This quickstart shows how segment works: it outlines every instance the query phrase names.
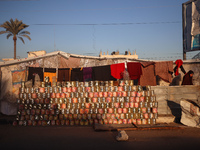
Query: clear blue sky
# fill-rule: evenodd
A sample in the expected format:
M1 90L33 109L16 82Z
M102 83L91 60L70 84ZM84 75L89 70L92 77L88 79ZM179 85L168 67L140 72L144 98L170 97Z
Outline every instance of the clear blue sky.
M100 51L110 53L118 50L122 55L127 50L136 51L140 58L148 59L171 60L182 59L182 4L188 0L0 0L0 25L11 19L11 18L21 20L30 27L26 29L31 33L31 41L25 38L25 45L18 38L17 45L17 55L22 58L27 57L27 51L45 50L48 52L52 52L58 50L74 54L98 56ZM12 38L6 39L6 34L2 34L0 37L0 58L13 58L13 48L14 46ZM187 53L187 58L194 56L197 52ZM0 31L4 30L2 27Z

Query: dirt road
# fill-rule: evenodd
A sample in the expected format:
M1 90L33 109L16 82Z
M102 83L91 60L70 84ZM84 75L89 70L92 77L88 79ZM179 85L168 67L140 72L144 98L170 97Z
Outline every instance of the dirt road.
M169 150L174 149L195 149L200 147L200 128L187 128L175 130L159 130L137 131L126 131L129 137L129 140L125 142L117 142L115 138L118 134L117 131L111 131L97 132L90 126L77 127L61 126L37 127L28 127L19 126L15 127L11 125L6 124L4 125L0 125L0 149L3 150L15 149L24 150L40 150L38 149L46 150L57 149L65 150L63 149L72 150L76 150L80 149L87 150L105 150L109 149L110 150L143 149L165 149Z

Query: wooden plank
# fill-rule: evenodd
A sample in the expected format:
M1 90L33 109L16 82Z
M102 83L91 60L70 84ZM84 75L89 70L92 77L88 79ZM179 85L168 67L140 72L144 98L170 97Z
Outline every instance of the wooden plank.
M156 123L173 123L175 119L175 116L171 114L169 115L165 115L167 114L163 115L158 115L158 118L156 119Z
M161 101L163 102L158 102L158 114L168 114L168 106L167 101Z
M169 112L169 111L167 107L165 108L158 108L158 114L172 114L170 113Z
M177 104L180 105L180 101L184 99L185 98L181 99L168 100L168 104L169 103L171 102L172 104L172 102ZM189 99L192 101L198 104L198 100L196 99Z
M163 108L168 106L167 101L162 101L158 102L158 107Z
M186 93L200 93L200 91L198 87L196 86L185 86L181 87L169 87L168 92L170 94L184 93L182 94Z
M168 95L156 95L156 101L160 102L161 101L166 101L168 99Z
M153 90L158 89L168 89L168 86L151 86L152 91Z
M169 93L168 92L168 88L167 87L163 88L162 88L156 87L158 88L153 88L155 94L157 95L161 94L161 95Z
M184 127L172 126L165 126L161 127L144 127L134 128L130 128L116 129L119 131L123 130L128 131L143 130L165 130L180 129L184 129Z
M170 94L169 96L169 100L176 100L185 99L189 99L194 100L198 98L199 97L195 94Z

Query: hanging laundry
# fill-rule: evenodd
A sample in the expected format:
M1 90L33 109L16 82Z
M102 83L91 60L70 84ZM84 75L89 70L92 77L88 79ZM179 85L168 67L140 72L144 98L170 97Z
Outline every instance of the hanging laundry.
M192 82L193 78L193 74L195 73L191 70L187 72L184 76L182 81L182 85L193 85L193 80Z
M91 81L92 79L92 67L87 67L83 68L83 79L84 83L86 81Z
M83 69L81 68L73 68L71 71L71 81L76 81L83 82Z
M175 75L175 76L179 75L179 67L183 73L186 74L186 72L182 65L183 63L184 62L180 59L176 60L175 63L176 65L174 69Z
M155 68L154 64L156 63L154 62L141 62L142 68L142 74L140 78L140 85L145 86L149 85L151 86L155 86L156 84Z
M59 68L58 71L58 77L57 81L61 82L64 81L70 81L70 68Z
M28 72L28 80L32 80L32 85L34 85L35 75L38 74L40 78L40 81L43 81L44 76L43 72L43 68L39 67L29 67Z
M135 80L138 79L138 84L140 84L140 77L142 74L141 63L135 62L128 62L127 65L127 70L129 73L130 78L131 80Z
M56 68L44 68L44 72L56 73Z
M56 79L56 69L54 68L45 68L44 71L44 80L47 75L49 78L49 82L51 82L52 83L54 78L55 79ZM55 81L55 82L56 82L57 81Z
M114 64L110 65L111 71L111 75L116 79L122 79L123 78L123 74L122 73L125 69L125 64L123 63L117 63L119 64Z
M106 65L104 66L92 67L92 76L93 80L104 81L114 80L115 79L111 76L111 72L110 65Z
M172 77L171 72L173 72L173 61L164 61L162 62L155 62L155 75L159 76L160 78L166 82L167 82L171 83L172 81Z

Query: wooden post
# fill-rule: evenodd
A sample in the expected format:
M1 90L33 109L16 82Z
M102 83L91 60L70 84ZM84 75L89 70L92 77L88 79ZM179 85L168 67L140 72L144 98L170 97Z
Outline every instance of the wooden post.
M187 52L183 51L183 60L186 60L186 53Z
M185 21L184 23L185 19L185 3L183 3L182 6L182 37L183 51L183 60L186 60L186 54L185 49L186 49L185 45L187 45L184 43L188 41L185 41L185 37L184 33L185 29Z

